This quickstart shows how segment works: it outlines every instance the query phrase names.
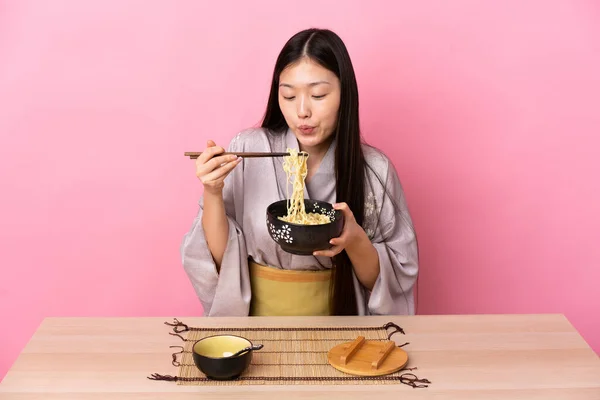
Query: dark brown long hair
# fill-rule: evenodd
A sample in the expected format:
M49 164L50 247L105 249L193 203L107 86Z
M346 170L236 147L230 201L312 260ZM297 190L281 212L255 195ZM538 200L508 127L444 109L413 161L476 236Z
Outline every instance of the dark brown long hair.
M359 120L359 104L357 83L352 63L346 47L340 37L332 31L324 29L308 29L298 33L288 40L278 56L274 69L268 102L262 126L276 133L284 133L288 127L278 103L279 78L285 68L303 57L307 57L336 74L341 84L340 105L338 113L336 132L337 142L335 158L336 202L347 202L358 224L362 226L364 218L365 182L365 160L361 145L361 138ZM353 268L347 253L344 251L333 258L333 275L331 291L332 301L332 314L337 315L357 315L357 305L353 279Z

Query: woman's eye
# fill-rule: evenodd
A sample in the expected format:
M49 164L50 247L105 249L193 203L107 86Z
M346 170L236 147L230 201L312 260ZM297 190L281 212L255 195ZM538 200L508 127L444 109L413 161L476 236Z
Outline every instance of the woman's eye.
M288 97L284 96L282 97L286 100L292 100L296 97L294 96Z
M327 95L323 94L325 95L313 95L312 97L315 99L322 99Z

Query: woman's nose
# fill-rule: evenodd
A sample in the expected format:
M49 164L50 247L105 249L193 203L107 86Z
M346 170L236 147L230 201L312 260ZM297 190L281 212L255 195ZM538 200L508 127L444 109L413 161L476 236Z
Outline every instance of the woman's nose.
M311 115L309 102L306 96L302 95L303 96L299 96L299 100L297 104L297 114L299 118L307 118Z

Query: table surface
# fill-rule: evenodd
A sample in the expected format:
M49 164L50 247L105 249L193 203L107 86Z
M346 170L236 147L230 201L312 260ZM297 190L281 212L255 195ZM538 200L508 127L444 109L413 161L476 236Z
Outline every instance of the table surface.
M173 382L147 380L151 373L177 375L179 369L171 365L171 345L178 345L177 338L168 334L172 329L163 323L174 318L48 318L44 320L0 384L0 399L79 399L194 399L227 398L262 399L325 398L338 397L346 399L370 398L393 399L385 395L399 396L403 399L521 399L600 400L600 359L563 315L543 314L539 315L461 315L427 316L308 317L229 317L219 318L177 317L190 326L218 327L263 326L363 326L382 325L391 321L401 326L407 334L392 336L397 343L411 342L405 349L409 354L409 366L417 366L416 374L433 382L429 387L416 389L406 385L253 385L227 386L183 386Z

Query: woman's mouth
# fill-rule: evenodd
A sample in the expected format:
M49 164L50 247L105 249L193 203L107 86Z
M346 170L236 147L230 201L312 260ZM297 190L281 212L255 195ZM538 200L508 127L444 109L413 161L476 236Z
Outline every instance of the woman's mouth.
M306 125L303 125L298 127L298 130L304 134L308 134L312 133L315 129L315 127Z

